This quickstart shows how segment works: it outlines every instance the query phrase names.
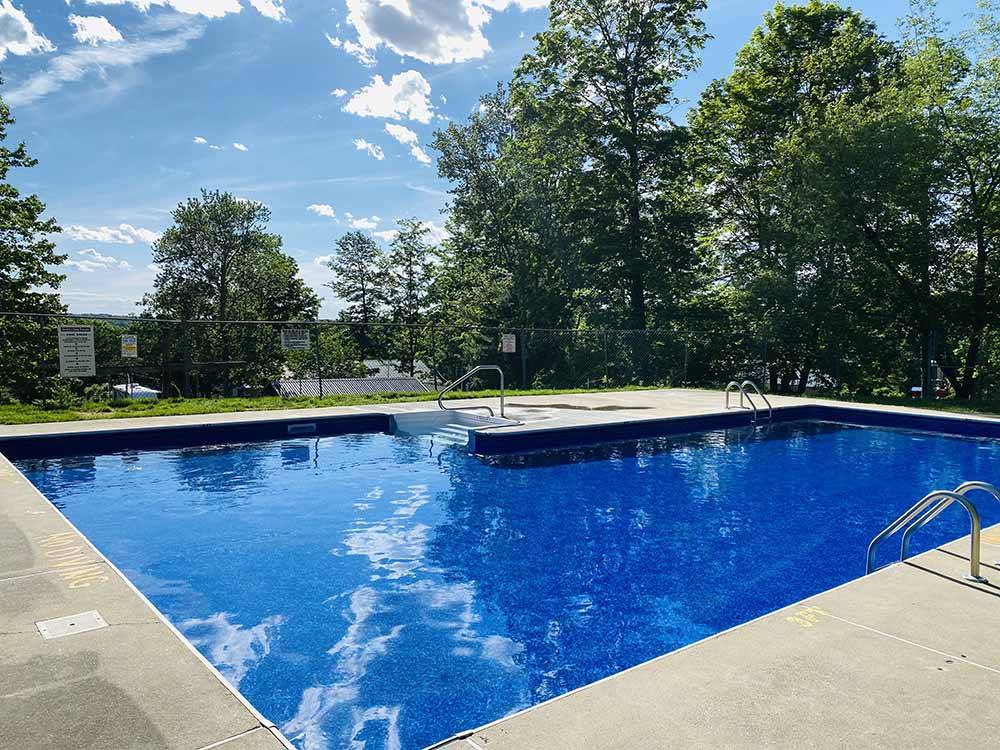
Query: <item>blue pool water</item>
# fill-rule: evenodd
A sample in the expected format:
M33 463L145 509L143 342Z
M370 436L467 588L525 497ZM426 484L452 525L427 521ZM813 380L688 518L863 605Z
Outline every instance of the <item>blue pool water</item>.
M766 432L720 431L596 447L483 459L421 438L372 434L17 462L29 479L87 534L236 686L301 748L418 748L588 683L861 575L866 544L876 532L930 489L953 487L964 480L1000 481L1000 442L803 421L775 426ZM954 508L916 538L921 549L968 532L961 510ZM981 501L985 523L1000 522L1000 505Z

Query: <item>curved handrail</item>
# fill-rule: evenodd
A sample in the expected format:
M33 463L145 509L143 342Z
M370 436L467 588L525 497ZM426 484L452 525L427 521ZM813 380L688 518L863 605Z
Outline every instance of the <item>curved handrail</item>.
M758 415L756 406L745 391L742 385L736 381L732 381L726 386L725 395L725 406L726 410L730 410L729 396L734 387L740 394L740 408L743 409L749 408L744 406L744 396L750 404L749 409L753 411L752 422L756 424Z
M440 391L438 397L437 402L440 409L445 410L465 410L484 409L488 410L491 417L495 415L491 407L485 405L481 406L457 407L453 409L444 406L443 401L444 395L458 387L474 375L481 371L491 370L499 373L500 387L500 416L505 418L505 393L504 374L502 369L496 365L478 365Z
M977 508L963 495L950 491L937 490L928 494L877 535L869 544L866 562L866 575L874 571L874 556L876 548L882 541L898 531L926 511L929 507L946 498L953 502L958 502L969 513L971 542L970 557L970 574L966 579L981 582L987 581L980 574L980 543L981 521Z
M909 555L908 551L910 538L918 530L938 516L952 504L953 500L946 498L940 500L936 505L930 508L905 531L901 540L900 553L900 560L905 560ZM985 482L971 481L962 484L953 491L959 495L967 496L969 492L977 490L987 492L1000 502L1000 488Z
M747 385L751 387L757 395L759 395L767 406L768 412L768 422L772 421L773 417L773 408L766 396L756 384L750 380L745 380L740 385L741 389L741 393L745 393L747 400L753 403L749 393L746 392Z

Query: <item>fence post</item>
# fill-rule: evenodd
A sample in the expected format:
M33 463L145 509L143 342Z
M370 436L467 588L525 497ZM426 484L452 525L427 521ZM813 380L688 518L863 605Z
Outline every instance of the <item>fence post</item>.
M439 386L438 381L438 363L437 340L437 328L433 326L431 328L431 341L432 345L431 362L432 377L435 391L437 391Z
M323 371L322 365L321 344L320 338L322 330L320 325L318 323L316 329L315 353L317 369L319 396L322 400L324 396Z
M685 338L684 345L684 351L683 370L682 385L687 386L688 382L689 356L689 341Z
M604 365L604 388L610 387L609 362L608 335L607 329L603 329L602 333L603 343Z
M523 389L528 390L529 386L528 381L528 370L527 331L521 328L519 332L520 347L521 381Z
M181 338L182 352L182 377L183 395L186 399L191 397L190 377L192 361L191 356L189 334L190 326L187 320L183 320L181 324L182 326Z

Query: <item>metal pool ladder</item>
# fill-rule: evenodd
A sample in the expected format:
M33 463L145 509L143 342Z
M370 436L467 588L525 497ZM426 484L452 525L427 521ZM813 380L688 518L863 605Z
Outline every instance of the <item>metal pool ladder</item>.
M735 388L740 394L740 401L739 408L744 409L749 408L752 412L752 423L756 424L758 420L758 409L747 389L752 389L754 393L762 399L767 408L767 416L768 422L771 422L773 417L773 409L771 404L767 398L756 384L750 380L746 380L741 383L732 380L727 386L725 392L725 409L730 410L730 394ZM744 405L744 399L749 403L749 407Z
M444 388L439 392L437 402L440 409L445 410L465 410L486 409L492 417L495 415L493 409L487 405L481 406L457 407L454 409L450 409L444 405L443 400L444 395L453 390L465 382L474 375L482 371L495 371L499 374L500 392L500 416L505 418L505 395L504 374L502 369L496 365L478 365L456 380Z
M909 555L909 541L913 534L939 515L954 503L958 503L966 510L970 519L970 574L965 579L980 582L987 582L980 572L980 550L981 518L976 506L967 498L968 493L977 490L987 492L1000 501L1000 489L986 482L965 482L953 491L937 490L928 494L877 535L869 544L866 562L866 575L875 571L874 558L876 549L885 539L904 529L900 547L900 561L904 561Z

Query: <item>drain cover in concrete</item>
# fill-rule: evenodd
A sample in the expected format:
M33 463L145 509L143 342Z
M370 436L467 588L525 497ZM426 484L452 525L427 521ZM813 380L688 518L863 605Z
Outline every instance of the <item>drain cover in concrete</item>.
M107 624L96 610L73 615L36 622L36 626L44 639L54 639L107 627Z

